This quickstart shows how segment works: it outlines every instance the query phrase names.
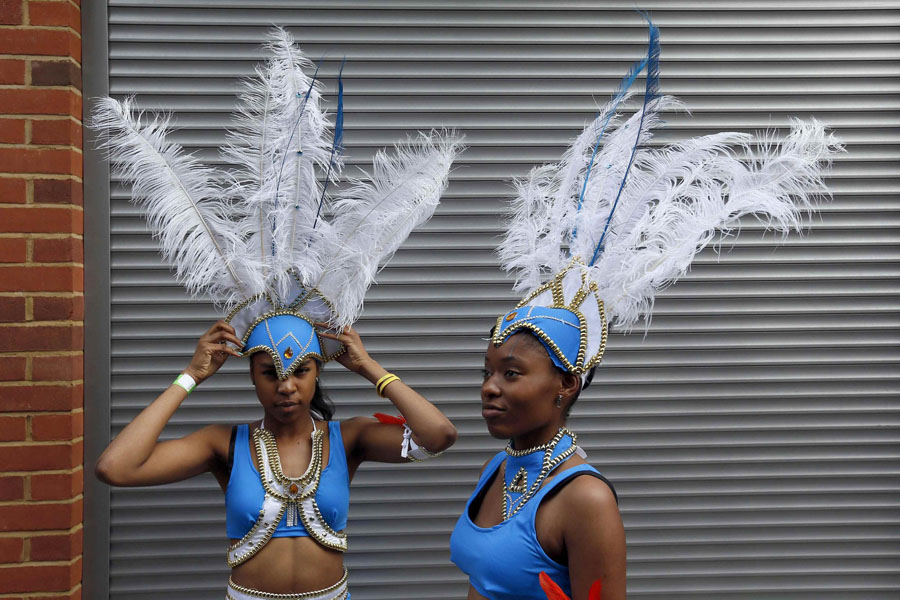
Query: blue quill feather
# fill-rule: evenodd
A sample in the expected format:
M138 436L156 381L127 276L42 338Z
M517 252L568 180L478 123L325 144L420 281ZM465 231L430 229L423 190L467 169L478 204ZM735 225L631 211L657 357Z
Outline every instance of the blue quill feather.
M338 79L338 94L337 109L331 154L323 188L313 226L314 229L317 224L324 201L334 163L335 154L340 155L343 151L342 138L343 140L343 88L342 73L347 60L344 56L339 72Z
M659 31L646 14L641 13L646 20L649 28L648 53L646 60L646 66L647 72L642 113L629 161L615 199L606 220L603 232L589 264L590 267L595 264L603 248L603 242L608 231L610 223L624 188L640 142L640 137L647 109L650 103L659 97L659 56L660 52L659 39Z
M629 71L620 83L614 95L615 102L605 120L595 143L586 173L581 192L579 196L577 212L581 211L583 204L583 199L591 173L595 158L607 126L610 120L615 113L618 106L624 98L627 91L647 65L647 57L634 63L631 67ZM573 242L577 235L577 224L573 229L571 238Z

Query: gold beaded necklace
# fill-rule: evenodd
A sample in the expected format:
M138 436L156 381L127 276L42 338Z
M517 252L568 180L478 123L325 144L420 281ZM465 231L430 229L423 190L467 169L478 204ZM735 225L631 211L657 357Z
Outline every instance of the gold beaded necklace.
M313 426L310 462L305 472L298 477L290 477L284 474L275 438L271 431L265 429L263 423L254 433L254 438L259 465L263 465L263 452L271 467L272 478L261 477L266 493L284 502L286 506L286 526L293 527L299 520L299 505L301 501L316 494L322 471L323 447L324 432L316 427L314 420Z
M577 435L563 426L550 441L544 444L523 450L514 450L509 441L506 451L509 458L503 462L501 469L502 495L502 513L504 521L509 519L522 509L533 496L539 491L544 480L554 469L577 451ZM512 481L507 484L506 479L506 468L510 458L522 458L543 450L540 471L531 485L526 488L528 473L526 467L522 466L513 477ZM571 445L554 457L554 453L559 443L567 436L571 437ZM511 498L513 493L522 495L516 499Z

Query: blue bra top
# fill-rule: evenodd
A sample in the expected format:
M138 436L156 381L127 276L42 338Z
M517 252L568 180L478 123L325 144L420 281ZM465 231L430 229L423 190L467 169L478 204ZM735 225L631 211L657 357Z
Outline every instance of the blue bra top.
M226 531L229 538L239 540L248 532L257 520L265 495L260 475L252 459L250 444L249 425L243 424L236 428L233 463L225 494L226 508ZM322 472L315 500L324 519L334 531L343 531L346 527L349 504L349 474L339 421L328 421L329 451L327 463ZM286 516L283 516L272 537L295 537L310 536L300 519L292 528L286 525Z
M451 559L469 578L470 583L478 593L490 600L547 600L539 584L539 573L544 570L571 598L571 584L567 567L549 557L539 543L535 526L535 516L542 501L550 492L583 473L588 473L605 481L612 488L611 484L592 466L583 464L568 468L551 479L515 514L509 519L489 528L478 527L473 521L473 502L480 500L486 487L493 479L507 453L502 450L488 463L451 536Z

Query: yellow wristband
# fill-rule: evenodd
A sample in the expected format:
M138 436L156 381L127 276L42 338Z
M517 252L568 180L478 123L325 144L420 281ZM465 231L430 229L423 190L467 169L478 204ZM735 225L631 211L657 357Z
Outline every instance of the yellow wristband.
M395 375L389 372L388 372L380 378L379 379L375 384L376 389L380 388L380 387L384 381L393 376Z
M377 381L375 385L377 394L381 397L385 397L384 395L384 391L387 386L395 381L399 381L401 379L393 373L387 373Z

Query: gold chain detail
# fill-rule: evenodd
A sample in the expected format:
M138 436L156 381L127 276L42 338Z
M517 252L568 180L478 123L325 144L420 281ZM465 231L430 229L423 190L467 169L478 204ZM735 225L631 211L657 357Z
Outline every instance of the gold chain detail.
M260 511L260 517L243 538L229 548L228 555L255 534L259 528L263 527L267 528L267 533L260 541L254 545L246 552L237 556L234 560L227 559L227 564L231 569L247 561L264 547L269 542L284 514L287 504L283 502L278 513L271 523L271 528L269 522L263 522L261 519L263 512L262 508Z
M552 440L548 443L525 450L519 451L521 456L543 449L544 453L541 470L534 482L525 494L520 498L515 507L510 512L510 505L511 499L505 483L506 459L502 465L501 472L502 496L503 502L502 511L504 522L517 514L540 489L545 478L560 464L574 454L577 446L577 435L566 428L561 428ZM572 445L555 458L551 459L554 449L565 435L572 436ZM507 447L507 452L518 452ZM518 455L509 454L513 457Z
M229 587L234 590L241 593L260 598L278 600L297 600L312 599L335 591L347 583L348 575L348 571L344 567L344 573L341 579L336 583L324 589L315 591L299 593L289 593L285 594L264 592L241 586L229 579Z
M259 428L254 431L254 438L259 465L263 465L263 451L267 456L275 479L283 486L289 488L292 484L298 486L300 490L312 484L310 490L293 497L281 493L272 486L273 482L261 477L263 487L268 494L285 502L296 502L307 497L314 496L317 490L322 470L323 444L324 432L318 428L313 435L311 452L312 456L311 461L305 473L298 477L293 478L284 475L274 435L266 429Z

